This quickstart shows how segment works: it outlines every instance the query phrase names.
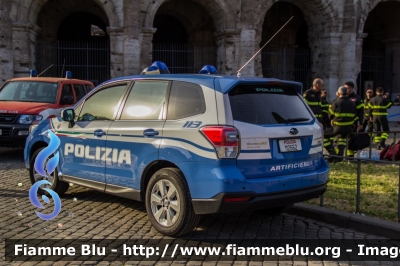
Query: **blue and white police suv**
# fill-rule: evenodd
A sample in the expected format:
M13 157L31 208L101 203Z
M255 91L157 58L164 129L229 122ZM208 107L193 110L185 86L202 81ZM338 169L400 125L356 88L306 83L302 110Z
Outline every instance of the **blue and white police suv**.
M48 119L32 126L24 152L25 162L33 184L44 177L35 172L34 163L38 153L48 145L49 139L44 133L50 129L60 138L59 163L56 170L48 179L53 184L49 187L60 195L66 192L70 183L86 186L103 192L144 202L152 225L164 235L176 236L189 233L197 226L200 216L204 214L261 210L270 214L277 213L298 202L318 197L326 191L329 169L323 157L323 139L321 127L299 94L302 83L263 78L227 76L212 74L216 70L209 65L200 72L205 74L169 74L165 65L158 62L147 69L147 74L156 72L160 74L130 76L113 79L98 86L72 108L64 110L60 117Z

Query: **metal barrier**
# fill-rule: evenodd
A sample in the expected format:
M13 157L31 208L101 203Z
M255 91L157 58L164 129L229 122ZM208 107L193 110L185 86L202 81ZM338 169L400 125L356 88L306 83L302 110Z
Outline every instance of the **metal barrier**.
M369 158L370 159L352 157L342 156L328 155L324 155L324 157L333 158L340 158L346 160L357 161L357 180L356 209L355 214L361 214L360 209L361 185L361 164L366 162L384 164L396 165L399 167L398 172L398 202L397 219L400 224L400 161L395 161L395 151L393 154L392 161L379 160L379 161L371 159L373 139L373 134L380 133L383 132L355 132L348 135L346 146L346 151L348 147L348 140L350 135L365 134L370 134ZM396 139L397 133L400 133L400 131L391 132L393 131L387 133L394 134L394 138L393 143L396 144ZM323 207L324 205L324 193L320 198L320 206Z

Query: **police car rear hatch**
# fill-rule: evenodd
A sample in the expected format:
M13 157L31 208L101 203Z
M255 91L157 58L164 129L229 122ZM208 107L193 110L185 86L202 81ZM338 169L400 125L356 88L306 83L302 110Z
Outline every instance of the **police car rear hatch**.
M322 143L319 126L315 125L315 119L297 92L292 88L283 84L267 84L240 84L231 89L228 95L235 127L240 131L240 153L237 160L237 166L246 178L259 178L313 171L319 167L322 154Z

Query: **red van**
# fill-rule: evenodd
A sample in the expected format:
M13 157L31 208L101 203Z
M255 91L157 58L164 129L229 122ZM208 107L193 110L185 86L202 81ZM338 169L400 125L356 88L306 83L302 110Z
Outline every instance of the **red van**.
M74 104L94 88L93 82L75 79L42 77L28 77L26 78L16 78L8 80L1 86L0 91L0 147L24 147L26 139L29 133L29 128L31 124L42 120L52 116L58 116L63 109Z

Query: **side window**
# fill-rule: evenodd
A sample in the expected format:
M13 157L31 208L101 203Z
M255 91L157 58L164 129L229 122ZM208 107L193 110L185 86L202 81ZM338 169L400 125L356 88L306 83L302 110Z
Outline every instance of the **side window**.
M90 85L86 84L85 87L86 85L86 92L88 93L94 88Z
M77 120L80 121L107 120L111 120L117 108L120 99L126 87L126 83L113 86L98 91L89 98L84 103Z
M74 91L76 96L76 101L78 101L85 96L86 92L85 91L84 85L82 84L74 84L73 87L74 87Z
M67 84L62 87L62 92L60 102L62 104L72 104L73 102L71 103L67 102L65 98L67 96L72 96L73 98L72 86L69 84Z
M179 119L196 115L201 114L205 112L206 108L203 92L201 86L196 84L188 83L184 82L174 81L172 85L171 90L168 109L167 119L172 120Z
M162 119L163 107L164 107L165 97L169 82L165 81L150 81L140 82L135 82L135 83L128 97L121 116L121 120L155 120Z

